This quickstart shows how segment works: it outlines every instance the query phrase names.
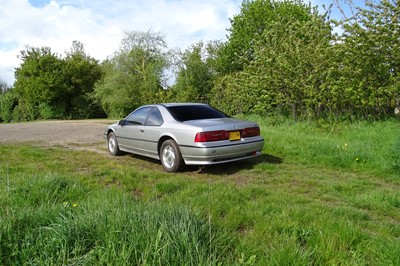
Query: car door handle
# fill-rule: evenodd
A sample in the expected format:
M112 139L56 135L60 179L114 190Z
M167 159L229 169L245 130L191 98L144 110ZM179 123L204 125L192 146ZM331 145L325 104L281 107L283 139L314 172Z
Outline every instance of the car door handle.
M140 133L144 133L144 130L142 129L141 128Z

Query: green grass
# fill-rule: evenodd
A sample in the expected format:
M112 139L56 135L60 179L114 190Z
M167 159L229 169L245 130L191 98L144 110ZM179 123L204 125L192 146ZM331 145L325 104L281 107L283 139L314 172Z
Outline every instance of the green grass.
M176 174L165 173L157 161L129 155L117 158L98 153L22 145L18 146L0 145L0 264L9 265L30 264L61 265L75 264L150 265L354 265L400 265L400 174L396 164L399 158L399 125L397 121L330 125L307 122L294 122L283 119L250 117L260 123L266 142L263 155L253 160L207 167L189 167L185 172Z
M308 122L297 122L280 118L269 118L263 119L256 116L253 119L257 121L262 125L267 145L266 149L275 155L307 164L316 165L374 173L375 174L390 173L396 173L400 175L399 167L400 163L400 122L395 120L382 122L369 122L363 121L350 124L346 123Z
M21 265L25 264L44 265L88 264L121 265L177 265L185 261L198 265L214 265L218 263L227 264L234 260L230 252L231 244L236 240L224 230L209 223L194 212L182 206L174 206L155 201L148 203L139 202L130 195L112 188L106 189L92 189L69 177L52 174L11 177L3 181L1 216L0 239L0 264L5 265Z

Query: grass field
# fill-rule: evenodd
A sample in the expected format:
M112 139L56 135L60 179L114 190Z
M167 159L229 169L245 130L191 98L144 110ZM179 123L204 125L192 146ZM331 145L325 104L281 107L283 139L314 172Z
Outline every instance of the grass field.
M213 265L400 265L400 121L344 123L295 122L278 117L265 119L254 116L246 118L259 122L266 141L262 156L252 160L208 167L188 167L183 173L166 174L158 162L140 157L128 155L116 158L104 153L68 150L62 148L25 145L0 145L0 265L42 265Z

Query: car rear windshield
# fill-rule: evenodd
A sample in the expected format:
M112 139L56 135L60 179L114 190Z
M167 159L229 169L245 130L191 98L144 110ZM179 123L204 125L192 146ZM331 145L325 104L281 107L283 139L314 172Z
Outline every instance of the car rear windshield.
M167 107L168 110L175 120L182 122L191 120L210 119L219 118L223 118L227 117L226 115L219 111L207 105L184 105L180 106L173 106Z

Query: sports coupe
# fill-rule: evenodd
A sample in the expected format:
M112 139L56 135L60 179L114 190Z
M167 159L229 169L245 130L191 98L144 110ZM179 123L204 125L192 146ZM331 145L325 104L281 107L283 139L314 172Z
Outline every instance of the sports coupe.
M166 171L171 172L179 171L185 165L208 165L235 161L255 157L260 155L264 145L264 140L260 135L260 129L258 123L232 118L206 104L194 103L168 103L162 104L145 105L135 110L124 119L105 128L104 135L110 155L118 155L122 152L126 152L149 157L159 160Z

